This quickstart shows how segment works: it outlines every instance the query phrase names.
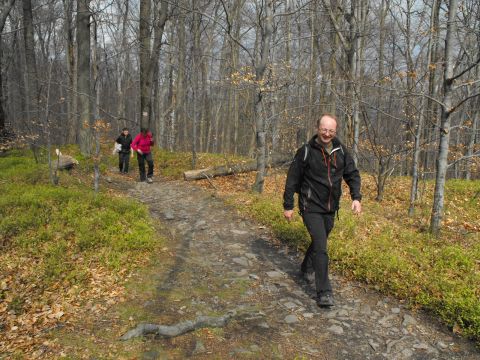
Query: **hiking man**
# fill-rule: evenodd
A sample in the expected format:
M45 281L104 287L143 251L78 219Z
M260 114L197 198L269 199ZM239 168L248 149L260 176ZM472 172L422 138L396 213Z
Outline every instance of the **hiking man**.
M327 238L334 225L334 217L339 208L342 177L346 182L349 188L352 201L352 211L356 214L361 213L361 181L359 173L352 157L342 144L336 137L337 123L335 116L325 113L317 122L317 134L306 144L297 150L295 157L288 171L284 194L284 216L288 221L292 220L294 204L294 193L299 192L299 209L305 225L310 235L312 241L306 252L301 268L302 277L308 281L314 274L318 306L323 307L333 306L332 288L329 280L328 267Z

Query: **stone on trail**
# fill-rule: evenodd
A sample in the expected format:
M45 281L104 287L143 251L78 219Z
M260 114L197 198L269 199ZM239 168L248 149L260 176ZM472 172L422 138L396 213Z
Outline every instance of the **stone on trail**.
M371 346L373 350L377 351L379 349L380 345L371 339L369 339L368 342L370 346Z
M233 258L232 261L244 267L249 267L250 265L248 259L242 257L240 258Z
M297 323L299 321L296 315L290 314L291 315L287 315L284 320L286 322L284 323L290 324Z
M345 332L344 331L342 327L338 325L331 325L327 330L334 333L334 334L341 335Z
M173 220L175 218L173 212L169 211L166 211L164 214L166 220Z
M417 324L417 321L411 316L407 314L405 314L403 320L402 325L405 327L413 326Z
M284 274L280 272L276 271L269 271L265 274L267 274L267 276L273 279L277 279L285 277L284 276Z
M282 304L288 309L294 309L298 307L298 305L292 302L286 302Z
M235 234L238 235L244 235L250 233L247 231L241 230L231 229L230 231Z

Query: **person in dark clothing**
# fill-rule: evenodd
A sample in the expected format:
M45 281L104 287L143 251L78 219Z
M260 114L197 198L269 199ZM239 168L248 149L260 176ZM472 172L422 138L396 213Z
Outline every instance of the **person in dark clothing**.
M119 167L120 173L128 173L130 156L133 157L133 153L131 149L132 137L129 133L129 129L123 127L122 132L116 140L116 144L117 143L121 145L119 152Z
M142 128L140 133L136 136L132 143L132 149L137 152L137 158L139 167L140 177L140 181L143 182L152 183L154 165L151 150L151 146L153 146L154 142L152 133L146 128ZM148 165L148 172L146 175L145 166L146 161Z
M317 296L317 304L321 307L329 307L334 305L331 285L328 273L329 260L327 250L327 242L328 236L334 225L335 214L338 210L341 193L341 181L345 180L349 188L352 201L352 211L356 214L361 214L361 180L359 172L352 157L341 142L336 138L337 120L333 115L323 114L317 124L317 134L306 144L297 150L295 157L288 171L284 194L284 216L288 221L292 220L294 204L294 193L299 192L299 207L302 218L312 240L301 265L301 272L303 277L308 280L314 273Z

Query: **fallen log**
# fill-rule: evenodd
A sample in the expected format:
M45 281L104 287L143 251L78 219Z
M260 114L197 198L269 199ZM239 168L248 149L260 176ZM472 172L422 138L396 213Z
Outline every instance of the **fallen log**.
M232 317L236 316L236 312L232 311L221 317L199 316L193 321L189 320L172 325L143 324L139 324L136 328L129 331L119 338L124 341L134 338L151 334L165 338L175 337L200 328L209 327L224 327Z
M184 180L188 181L192 180L207 179L218 176L224 176L253 171L257 170L257 164L256 160L252 160L252 161L230 165L226 165L201 169L197 170L190 170L184 172ZM273 167L279 167L287 164L291 162L294 156L288 155L274 155L270 160L266 166Z

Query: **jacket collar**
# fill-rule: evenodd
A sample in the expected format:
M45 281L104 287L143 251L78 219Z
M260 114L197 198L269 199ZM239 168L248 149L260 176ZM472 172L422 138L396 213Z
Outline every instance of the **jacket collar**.
M309 145L320 150L321 148L325 149L324 145L320 143L319 143L315 140L319 137L318 136L316 133L311 139L309 142ZM341 149L342 143L336 138L338 137L334 137L332 140L332 149L331 153Z

